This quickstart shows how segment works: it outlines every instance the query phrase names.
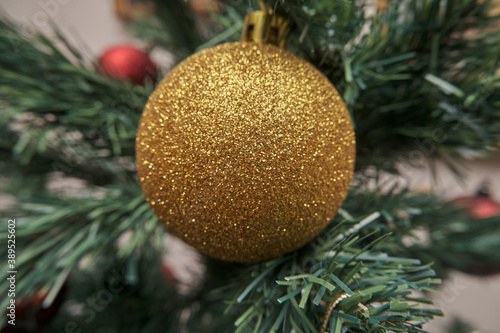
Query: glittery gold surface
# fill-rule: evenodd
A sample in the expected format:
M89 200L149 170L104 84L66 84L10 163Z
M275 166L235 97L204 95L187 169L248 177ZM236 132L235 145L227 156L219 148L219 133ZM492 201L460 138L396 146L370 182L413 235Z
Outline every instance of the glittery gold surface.
M355 157L355 139L349 114L341 98L328 80L311 65L287 51L268 45L249 42L239 42L222 45L197 53L181 63L166 76L151 96L142 115L136 145L138 172L143 190L152 208L171 233L208 255L221 259L242 262L250 262L268 259L289 253L305 245L323 230L334 216L347 194L353 170Z

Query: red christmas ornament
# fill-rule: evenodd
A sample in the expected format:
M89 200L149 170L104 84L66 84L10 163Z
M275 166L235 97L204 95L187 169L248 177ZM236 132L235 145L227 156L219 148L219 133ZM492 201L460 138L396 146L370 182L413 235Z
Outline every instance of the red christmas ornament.
M489 218L500 215L500 205L491 199L486 188L484 188L479 191L475 197L460 197L451 201L451 203L467 208L471 217L478 219L482 219ZM496 275L500 274L500 269L497 267L492 267L482 263L476 262L471 262L466 264L464 271L469 274L484 277Z
M15 326L8 324L2 328L0 328L0 333L33 333L40 332L49 325L56 315L64 302L67 287L64 284L61 289L50 306L46 308L42 308L42 304L48 294L48 291L38 291L35 295L30 298L25 297L21 297L16 300Z
M157 77L158 72L156 64L151 59L147 53L138 49L133 46L124 44L125 45L118 45L107 50L99 58L99 71L104 75L115 78L127 79L138 85L143 85L148 78L155 82Z
M491 199L488 194L484 191L480 191L477 196L473 197L460 197L450 202L465 207L470 211L470 215L474 218L481 219L488 218L500 215L500 205Z

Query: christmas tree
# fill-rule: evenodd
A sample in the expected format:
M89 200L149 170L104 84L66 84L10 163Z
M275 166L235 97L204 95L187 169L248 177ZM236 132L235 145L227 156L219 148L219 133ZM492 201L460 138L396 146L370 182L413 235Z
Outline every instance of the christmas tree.
M1 309L8 309L0 321L3 332L426 332L425 324L444 313L430 300L452 268L475 274L500 273L500 229L498 205L490 201L487 212L473 213L462 204L448 203L438 194L414 191L401 178L404 167L420 168L442 162L460 178L462 156L484 157L500 148L500 37L494 1L475 0L339 1L326 0L210 1L160 0L141 2L137 14L127 18L131 29L152 48L170 51L178 66L163 78L145 52L123 46L92 60L66 39L64 30L54 26L54 39L16 25L4 17L0 22L0 160L2 191L14 199L2 208L1 244L4 255L0 267L6 278L0 283ZM224 260L228 246L216 241L231 234L226 227L206 240L193 230L200 227L186 220L195 209L193 196L217 203L234 195L236 205L203 210L204 221L237 222L246 211L233 215L225 209L253 204L256 196L267 215L283 198L300 203L302 193L321 196L325 191L303 191L302 179L324 179L322 172L296 178L283 166L283 179L292 179L286 191L265 190L245 197L240 189L253 182L242 177L225 180L211 165L190 163L203 152L188 151L186 155L175 155L179 162L193 166L182 174L158 176L174 183L194 174L197 168L205 188L188 188L175 219L167 220L148 191L163 191L164 183L144 186L149 170L156 168L141 151L148 143L140 135L159 118L140 114L177 108L176 100L162 100L181 82L189 87L196 75L217 62L216 71L225 72L226 50L220 54L222 60L200 65L199 58L217 50L254 34L258 27L266 29L264 42L286 47L286 51L251 41L234 45L241 54L269 50L293 68L289 77L261 83L272 87L269 96L288 94L282 101L284 110L324 98L323 88L332 84L343 100L334 105L352 118L356 144L356 164L347 196L336 194L339 208L328 220L325 229L306 244L251 239L255 246L236 247L227 256L244 252L249 260ZM243 109L225 108L240 115L233 128L208 126L188 113L226 94L215 78L203 81L207 90L187 113L188 122L173 126L156 143L160 149L173 145L168 135L195 138L213 133L217 150L238 150L226 138L245 140L261 130L222 138L220 133L236 130L248 113L265 112L250 103ZM307 155L309 144L300 142L295 130L304 128L321 138L329 136L330 122L301 123L300 116L281 119L283 125L272 129L265 116L258 124L268 132L285 134L279 141ZM163 260L174 240L169 231L202 250L188 260L191 271L189 279L180 279ZM323 211L290 205L276 217L259 216L257 220L267 230L266 221L284 221L283 215L297 217L281 225L271 225L282 231L302 218ZM275 175L276 163L266 172L266 159L276 152L244 164L252 175ZM293 86L296 68L318 75L305 86ZM207 194L212 183L224 184L223 199ZM251 25L244 16L261 9L261 25ZM252 92L252 85L243 80L237 88L247 101ZM176 116L185 115L184 105L190 105L183 90L175 93L183 98ZM345 127L334 138L350 138L349 129ZM310 231L305 229L287 231L295 238ZM245 157L262 152L248 145ZM312 104L313 113L332 106ZM456 327L469 332L468 323L457 322ZM351 173L350 166L339 164L340 172ZM250 66L260 71L266 66L249 62ZM324 173L337 173L325 162ZM267 231L258 237L275 240ZM304 99L304 91L318 91ZM252 257L265 246L271 249ZM273 146L263 138L262 147ZM203 130L193 129L197 121ZM219 163L213 155L207 161ZM255 96L257 102L268 96Z

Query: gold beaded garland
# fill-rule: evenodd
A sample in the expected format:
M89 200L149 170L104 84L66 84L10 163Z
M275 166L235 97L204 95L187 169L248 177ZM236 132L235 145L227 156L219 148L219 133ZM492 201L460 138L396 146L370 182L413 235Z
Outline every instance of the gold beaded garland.
M251 262L273 258L293 251L307 244L327 226L344 200L349 188L355 161L355 138L348 111L339 94L325 76L310 64L287 51L271 45L248 42L239 42L220 45L197 53L182 62L167 75L152 94L144 110L140 123L136 145L138 173L145 196L154 211L170 232L209 256L230 261Z

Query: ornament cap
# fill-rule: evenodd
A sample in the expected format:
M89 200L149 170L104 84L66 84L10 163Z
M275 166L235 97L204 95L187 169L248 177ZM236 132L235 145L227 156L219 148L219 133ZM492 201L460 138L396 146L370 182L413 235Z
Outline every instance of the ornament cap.
M485 181L485 182L482 183L479 189L476 194L479 197L490 197L491 191L490 193L489 183Z
M252 41L254 42L271 44L282 48L286 48L288 34L289 32L289 23L285 18L274 14L271 9L267 9L250 13L245 18L241 41Z

